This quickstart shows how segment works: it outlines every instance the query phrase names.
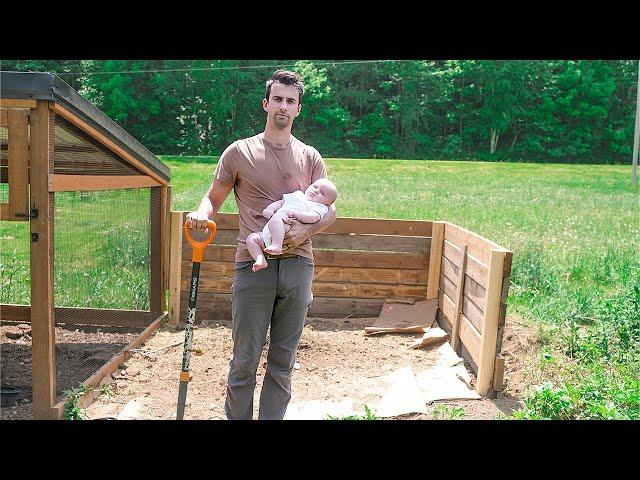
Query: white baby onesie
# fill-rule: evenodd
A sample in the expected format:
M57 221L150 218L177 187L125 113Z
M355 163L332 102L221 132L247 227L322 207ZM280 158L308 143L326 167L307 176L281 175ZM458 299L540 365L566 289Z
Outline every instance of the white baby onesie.
M292 193L284 194L283 195L284 204L273 214L275 215L281 212L286 211L305 212L310 210L319 213L322 219L328 211L328 207L323 204L311 201L306 199L303 191L296 191ZM268 228L268 221L264 227L262 233L264 243L267 248L271 245L271 234Z

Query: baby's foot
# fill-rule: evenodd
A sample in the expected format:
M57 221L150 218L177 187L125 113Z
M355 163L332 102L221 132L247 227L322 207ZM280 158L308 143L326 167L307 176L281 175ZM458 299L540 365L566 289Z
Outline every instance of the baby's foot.
M255 272L262 269L267 267L268 265L265 258L261 255L254 263L251 269Z
M272 245L264 249L264 251L270 254L277 255L283 254L282 253L282 245L272 244Z

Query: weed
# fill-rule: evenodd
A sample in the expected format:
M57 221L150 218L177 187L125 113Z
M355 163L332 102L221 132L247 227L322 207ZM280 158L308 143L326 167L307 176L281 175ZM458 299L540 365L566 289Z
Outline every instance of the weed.
M69 389L63 392L66 395L68 399L64 406L65 410L64 419L69 420L83 420L87 418L85 413L78 403L80 397L90 391L83 385L81 385L74 389Z
M433 409L432 414L433 418L437 420L446 420L462 418L466 415L463 407L455 406L449 406L445 404L439 404Z
M113 392L112 393L111 386L108 384L106 383L102 385L101 390L101 395L104 395L108 400L111 397Z
M332 416L327 414L327 420L379 420L380 418L376 416L368 406L364 405L365 414L361 416L357 415L352 415L340 417Z

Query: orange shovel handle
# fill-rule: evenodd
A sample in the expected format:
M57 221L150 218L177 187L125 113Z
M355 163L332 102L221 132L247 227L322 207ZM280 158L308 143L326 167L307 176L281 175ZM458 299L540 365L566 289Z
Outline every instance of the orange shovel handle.
M217 232L217 227L215 222L211 220L207 220L207 227L209 231L209 237L205 240L197 242L193 239L190 233L191 228L188 219L185 223L185 235L189 243L193 249L192 262L201 262L203 258L205 248L213 241Z

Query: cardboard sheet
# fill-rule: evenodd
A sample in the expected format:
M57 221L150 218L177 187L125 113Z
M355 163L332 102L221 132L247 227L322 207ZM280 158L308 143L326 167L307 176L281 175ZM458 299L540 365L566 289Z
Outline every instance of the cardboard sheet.
M435 321L435 316L437 308L437 299L414 302L403 300L394 300L386 299L379 316L372 327L365 327L365 335L370 335L378 333L422 333L426 332L431 328Z

